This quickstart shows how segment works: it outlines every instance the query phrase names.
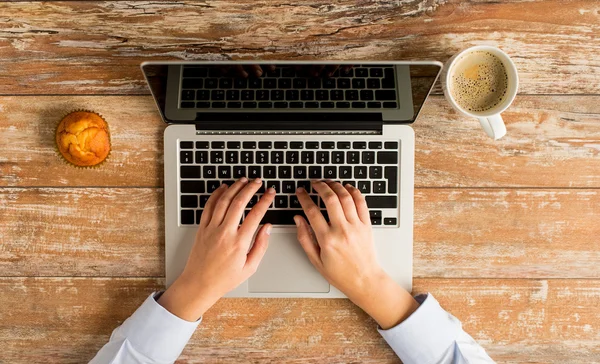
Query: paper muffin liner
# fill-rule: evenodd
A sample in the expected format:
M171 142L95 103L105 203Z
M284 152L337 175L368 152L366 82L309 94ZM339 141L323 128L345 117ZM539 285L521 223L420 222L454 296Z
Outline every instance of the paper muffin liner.
M75 109L63 115L63 116L58 122L55 127L54 140L55 151L63 162L68 165L80 169L93 169L98 168L105 164L109 160L112 149L111 137L110 128L108 123L100 113L86 109ZM88 166L83 166L77 165L68 160L61 152L57 143L57 138L58 128L63 120L69 115L76 112L85 112L94 114L101 118L105 122L108 134L109 147L109 151L107 155L104 160L94 165Z

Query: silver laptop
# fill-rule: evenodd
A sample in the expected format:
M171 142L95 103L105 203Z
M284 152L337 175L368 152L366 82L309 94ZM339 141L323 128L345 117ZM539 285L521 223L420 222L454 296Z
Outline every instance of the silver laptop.
M247 206L247 213L267 187L275 187L278 196L262 221L274 224L268 250L256 274L226 295L230 297L307 297L322 298L345 297L342 293L330 285L312 266L297 240L293 216L303 213L295 194L297 187L304 186L327 218L325 207L310 186L311 179L328 179L352 184L362 191L369 207L377 255L380 265L409 292L412 288L413 208L414 176L414 133L411 127L443 66L438 62L298 62L266 61L262 62L151 62L142 64L142 69L163 119L168 124L164 134L164 165L166 282L168 287L180 274L186 263L206 201L212 192L222 183L232 184L239 177L262 178L265 185Z

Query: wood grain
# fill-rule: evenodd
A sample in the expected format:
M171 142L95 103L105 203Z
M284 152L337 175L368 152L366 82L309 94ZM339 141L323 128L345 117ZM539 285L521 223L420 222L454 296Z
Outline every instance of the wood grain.
M600 212L600 190L560 190L416 189L415 201L414 273L416 277L563 278L600 278L598 263L600 259L600 228L597 223ZM164 276L164 215L162 189L72 188L2 188L0 192L0 240L4 241L0 249L0 276Z
M501 140L494 142L484 134L477 121L459 115L450 108L442 97L434 96L427 101L422 114L413 126L416 134L416 161L415 186L423 187L600 187L600 96L520 96L504 115L509 134ZM159 187L163 185L163 124L151 98L146 96L130 97L109 96L97 97L46 96L22 97L0 97L0 135L4 136L0 148L0 186L123 186ZM67 112L78 108L91 109L102 114L109 123L112 139L112 151L108 163L97 169L80 170L67 165L57 156L53 141L56 124Z
M417 279L414 292L431 292L443 306L463 322L464 327L488 352L499 363L514 362L529 358L528 362L598 363L600 359L600 329L597 324L600 319L600 281L595 280ZM179 363L236 363L243 362L330 363L398 363L397 359L375 329L376 324L348 300L284 299L223 299L207 312L201 325L184 351ZM43 356L48 363L77 363L89 360L108 339L111 331L133 312L152 291L161 289L163 280L147 278L133 279L47 278L0 278L0 306L12 309L0 311L0 337L4 345L0 355L0 362L13 363L37 362Z
M338 1L313 0L293 3L277 1L188 1L98 1L2 2L0 8L0 53L2 94L147 94L138 63L148 60L303 59L412 59L416 60L433 59L444 61L460 50L473 45L487 44L500 47L512 56L520 73L522 94L600 94L600 61L597 55L600 48L600 8L594 0L560 1L514 1L504 2L411 0L407 1Z

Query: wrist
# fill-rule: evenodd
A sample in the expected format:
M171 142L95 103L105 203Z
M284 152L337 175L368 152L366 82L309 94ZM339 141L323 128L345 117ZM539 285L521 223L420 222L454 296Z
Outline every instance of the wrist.
M216 303L220 297L213 292L209 287L204 287L194 283L182 274L163 294L157 302L171 313L187 321L196 321L202 317L206 311Z

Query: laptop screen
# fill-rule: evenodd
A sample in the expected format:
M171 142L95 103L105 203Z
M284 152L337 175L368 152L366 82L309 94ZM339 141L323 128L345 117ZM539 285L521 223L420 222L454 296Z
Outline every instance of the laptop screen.
M415 121L441 70L441 62L324 62L314 63L304 62L266 61L261 63L243 62L150 62L142 64L142 70L164 121L168 123L188 123L266 120L277 120L283 123L329 121L327 122L376 121L387 123L411 123Z

